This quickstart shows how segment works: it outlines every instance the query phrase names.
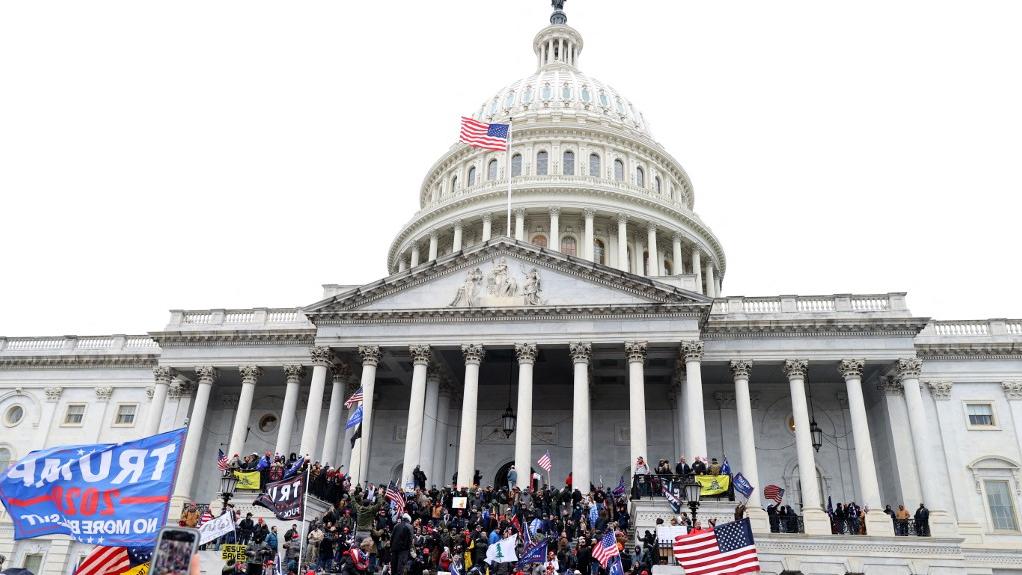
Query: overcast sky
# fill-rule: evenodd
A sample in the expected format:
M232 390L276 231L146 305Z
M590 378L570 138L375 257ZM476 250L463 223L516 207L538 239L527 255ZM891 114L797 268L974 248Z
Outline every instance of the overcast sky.
M531 39L547 22L551 7L545 0L339 2L161 1L0 2L0 335L140 333L164 328L172 308L299 306L318 300L322 283L364 283L383 277L389 241L417 209L418 188L427 169L456 139L459 115L472 113L501 87L534 71ZM913 313L947 319L1022 316L1019 282L1022 136L1022 1L733 1L729 2L568 0L565 12L586 41L579 68L619 89L644 113L656 137L684 166L695 186L696 210L722 241L728 260L723 292L733 295L907 292Z

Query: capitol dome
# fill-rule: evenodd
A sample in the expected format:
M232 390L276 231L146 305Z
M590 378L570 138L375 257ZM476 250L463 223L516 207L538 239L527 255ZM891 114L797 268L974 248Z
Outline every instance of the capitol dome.
M538 68L533 73L506 86L464 115L486 123L512 123L511 152L482 150L457 142L428 171L419 191L419 210L394 239L388 255L388 271L397 273L503 235L634 274L657 278L682 288L712 296L719 295L726 262L722 246L706 224L694 213L694 189L682 166L654 139L644 114L616 88L583 73L577 65L584 44L580 32L567 25L564 13L556 9L550 23L532 39ZM506 214L509 170L512 212L510 225Z

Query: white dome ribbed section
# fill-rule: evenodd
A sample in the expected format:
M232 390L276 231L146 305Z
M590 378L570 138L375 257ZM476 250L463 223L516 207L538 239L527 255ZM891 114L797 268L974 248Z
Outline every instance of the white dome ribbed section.
M420 209L395 237L388 255L388 271L397 273L502 235L632 273L660 278L683 288L713 296L720 295L720 282L727 265L721 244L694 211L693 187L681 164L653 139L644 115L616 89L581 72L577 66L584 41L578 31L566 25L566 15L556 9L549 25L533 38L538 67L534 73L504 87L470 114L474 119L489 123L512 123L511 152L486 150L455 143L426 173L419 195ZM512 220L507 217L507 192L511 187Z

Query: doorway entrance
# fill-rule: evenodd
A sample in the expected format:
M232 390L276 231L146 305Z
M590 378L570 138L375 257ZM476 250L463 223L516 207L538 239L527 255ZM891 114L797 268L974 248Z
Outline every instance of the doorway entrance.
M508 480L508 474L514 462L510 461L501 466L498 470L495 476L493 485L495 489L499 489L502 487L507 486ZM538 490L540 486L538 480L534 479L535 469L530 467L531 484L534 490ZM520 474L523 472L520 470L515 470Z

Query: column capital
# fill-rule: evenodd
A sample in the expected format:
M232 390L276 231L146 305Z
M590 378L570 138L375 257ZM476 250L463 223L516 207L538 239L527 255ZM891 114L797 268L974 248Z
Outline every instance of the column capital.
M370 366L374 367L377 366L382 355L381 348L377 345L360 345L357 349L359 355L364 366Z
M931 394L935 400L950 400L953 383L947 380L939 380L935 381L928 381L927 384Z
M482 215L482 218L483 222L492 222L492 214L490 213L486 213Z
M672 232L672 241L677 242L681 242L683 238L682 234L678 232L674 232L673 234Z
M430 346L425 344L419 345L409 345L409 351L414 365L428 365L432 359L432 355Z
M594 217L596 213L595 209L591 208L584 208L583 210L583 214L586 219L589 219Z
M299 380L305 373L304 367L300 364L284 364L283 369L288 383L290 383L294 380Z
M526 212L526 208L515 208L514 211L514 215L519 218L524 217Z
M703 359L704 343L699 340L685 340L681 342L681 353L686 362L694 361L699 362Z
M808 371L808 360L794 360L785 360L782 370L789 379L800 378L805 378Z
M350 364L346 361L341 361L343 362L336 363L331 366L333 379L343 381L352 379L353 372Z
M627 225L629 218L627 214L619 212L617 216L617 220L619 224L623 224Z
M520 364L534 364L538 354L538 346L534 343L515 343L514 348L517 359Z
M550 216L559 216L560 211L560 207L550 207L548 210Z
M168 397L178 399L191 394L192 388L191 382L182 380L178 380L169 386Z
M897 377L892 376L886 376L881 378L876 388L887 395L899 395L903 394L904 390L903 386Z
M898 360L897 371L897 376L900 381L911 378L914 379L920 376L922 365L922 360L918 358L902 358Z
M461 347L465 362L468 364L479 364L483 359L485 352L483 345L479 344L463 344Z
M861 378L863 374L863 370L865 362L865 359L844 359L839 362L838 371L845 379L856 378Z
M573 361L573 363L588 363L590 360L592 351L592 347L591 343L585 342L571 342L569 345L569 351Z
M171 377L173 376L173 372L171 368L164 366L158 366L153 368L153 372L155 381L160 384L165 384L169 385Z
M457 220L453 223L453 228L456 229L460 229L463 227L463 223L461 219Z
M644 363L647 355L647 342L643 341L629 341L624 344L627 359L629 363Z
M111 397L114 390L113 386L97 386L95 390L96 397L98 401L104 402L108 401Z
M243 384L255 384L257 379L262 375L263 371L259 366L251 365L246 366L240 366L239 371L241 375Z
M195 368L195 372L199 384L212 384L215 380L217 376L217 372L215 368L211 366L200 366Z
M1014 400L1022 400L1022 381L1006 381L1002 383L1002 387L1006 396L1009 401Z
M650 233L656 233L658 228L656 224L651 222L647 224L647 231Z
M439 230L435 228L428 230L428 236L430 240L430 241L434 241L438 238L439 232Z
M333 360L332 350L328 347L324 346L312 346L309 351L312 364L315 366L331 367Z
M733 377L735 379L743 378L748 379L750 374L753 363L751 360L739 360L730 360L730 370Z

